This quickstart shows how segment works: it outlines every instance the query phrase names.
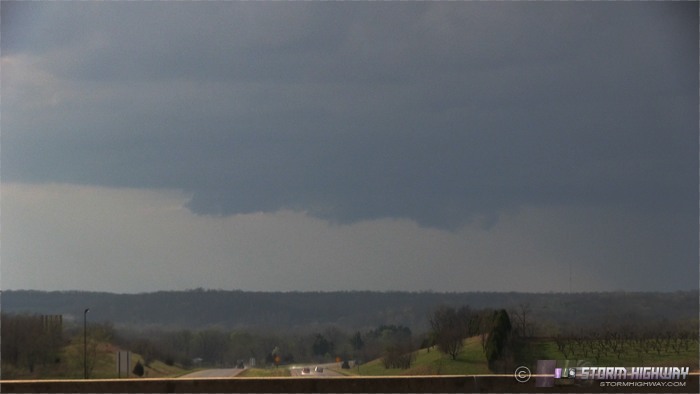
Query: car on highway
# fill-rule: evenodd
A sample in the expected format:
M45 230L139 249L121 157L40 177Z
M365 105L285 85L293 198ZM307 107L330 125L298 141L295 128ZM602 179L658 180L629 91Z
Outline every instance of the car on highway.
M317 366L316 366L314 370L314 372L319 373L323 373L324 369L323 367Z
M311 372L310 368L306 367L307 368L303 368L301 372L302 375L306 375L311 374Z

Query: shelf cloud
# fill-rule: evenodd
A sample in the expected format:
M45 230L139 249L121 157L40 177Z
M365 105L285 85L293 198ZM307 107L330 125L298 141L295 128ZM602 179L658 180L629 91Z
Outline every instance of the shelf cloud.
M420 228L456 234L474 224L488 230L506 215L535 210L592 210L630 217L652 217L667 226L698 230L698 84L697 5L692 3L454 3L377 4L373 3L7 3L2 4L2 182L16 184L64 184L94 187L176 191L185 197L181 205L196 216L223 218L262 213L296 212L332 225L354 225L369 221L391 220L415 222ZM697 236L677 263L687 267L688 250L697 251ZM658 237L672 243L673 233L659 231Z

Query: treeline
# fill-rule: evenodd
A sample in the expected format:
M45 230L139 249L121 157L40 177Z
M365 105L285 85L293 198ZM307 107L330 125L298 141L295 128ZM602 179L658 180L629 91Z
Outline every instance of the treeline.
M115 336L115 331L112 325L107 323L91 324L87 331L71 323L64 325L62 315L2 314L0 316L0 343L2 355L0 367L3 379L8 379L32 376L79 378L86 372L89 377L96 365L98 348L110 342ZM74 346L79 343L80 347Z
M81 320L84 308L90 307L90 321L112 322L118 327L158 327L171 330L182 329L201 329L209 327L249 330L285 328L292 331L306 332L333 325L354 331L365 331L383 324L401 325L423 332L429 328L428 318L437 304L456 308L466 304L476 309L495 308L514 309L523 304L530 305L532 321L537 320L542 328L555 327L565 324L594 327L609 323L666 319L671 321L698 317L698 292L648 293L613 292L605 293L497 293L483 292L461 293L413 292L250 292L194 289L189 291L175 291L138 294L122 294L83 292L3 291L2 296L2 310L9 313L60 314L66 319Z
M2 314L0 318L0 328L2 334L0 340L2 368L4 375L11 374L13 369L24 369L32 373L36 368L61 362L61 350L67 343L63 334L62 322L58 319L49 319L45 316L25 315L11 315Z

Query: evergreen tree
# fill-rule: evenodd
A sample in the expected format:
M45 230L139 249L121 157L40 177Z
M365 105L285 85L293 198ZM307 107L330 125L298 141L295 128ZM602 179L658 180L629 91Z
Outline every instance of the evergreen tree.
M493 327L488 336L485 348L486 357L488 361L489 367L492 371L498 369L503 360L509 344L511 330L512 328L508 314L503 308L502 310L495 311L493 317Z
M141 363L139 360L133 370L133 373L138 376L141 377L144 375L145 371L144 367Z
M361 349L364 345L364 340L363 342L361 334L358 330L353 336L351 339L351 343L353 350L357 351Z

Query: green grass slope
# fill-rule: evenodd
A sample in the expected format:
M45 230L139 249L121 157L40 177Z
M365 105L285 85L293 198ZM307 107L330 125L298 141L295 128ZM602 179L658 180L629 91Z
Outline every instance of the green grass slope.
M594 366L687 366L694 370L699 369L699 362L698 358L699 350L697 341L690 348L677 351L660 351L640 352L631 345L627 346L627 350L619 355L611 353L601 354L597 358L590 353L586 356L581 353L568 353L566 357L558 348L554 340L543 338L536 338L518 342L513 352L513 361L515 365L524 365L534 369L538 360L584 360ZM488 367L487 361L481 347L480 337L472 337L464 341L464 347L455 360L439 351L435 348L418 350L415 354L415 360L410 369L385 369L381 359L374 360L348 370L336 370L344 375L377 376L430 375L458 375L487 374L491 373Z
M478 337L474 337L465 340L463 349L458 355L456 359L452 361L451 357L440 352L435 348L418 350L415 354L415 360L410 369L386 369L382 363L381 359L371 361L357 367L346 370L339 370L339 372L349 375L374 376L428 375L450 375L483 374L489 373L487 362L482 350L480 341Z
M84 346L83 341L76 337L62 349L60 354L54 362L36 365L32 372L26 369L19 369L3 364L2 379L84 379ZM110 379L119 377L116 365L116 352L121 350L108 342L100 342L97 347L95 353L88 355L89 359L96 357L94 365L88 377L95 379ZM191 372L176 365L170 366L157 360L152 362L149 366L145 366L145 373L143 377L153 378L162 377L176 377ZM131 353L131 367L132 371L138 361L144 364L142 355ZM129 378L139 377L130 372Z

